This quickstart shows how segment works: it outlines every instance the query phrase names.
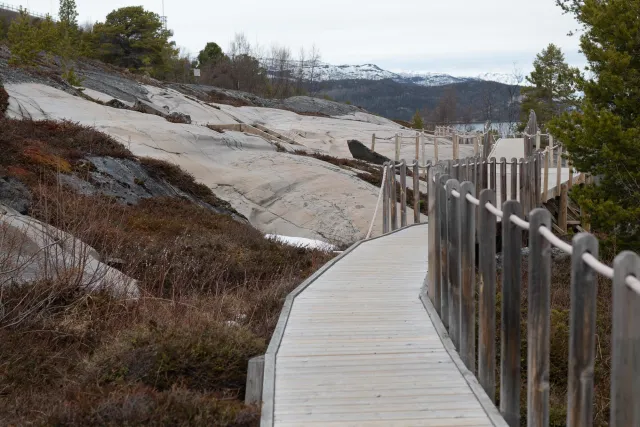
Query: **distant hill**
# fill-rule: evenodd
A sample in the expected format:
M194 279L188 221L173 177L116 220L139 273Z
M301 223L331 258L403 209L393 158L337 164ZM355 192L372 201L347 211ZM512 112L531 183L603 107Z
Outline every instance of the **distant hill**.
M326 94L337 101L344 102L348 101L367 110L386 117L403 120L410 120L417 110L434 110L444 96L449 95L455 98L455 110L450 119L459 122L481 122L489 119L494 122L505 121L509 119L510 108L512 115L514 108L520 108L511 101L511 93L519 94L518 90L502 83L473 79L445 85L427 86L411 83L398 82L392 79L376 80L353 79L351 80L325 81L318 83L315 88L319 94Z

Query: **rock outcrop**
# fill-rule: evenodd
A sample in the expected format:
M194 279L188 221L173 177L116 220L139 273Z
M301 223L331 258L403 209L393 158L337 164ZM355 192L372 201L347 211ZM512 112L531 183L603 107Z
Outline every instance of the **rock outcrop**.
M139 295L139 289L136 281L119 271L100 261L100 256L93 248L71 235L10 208L0 204L0 268L0 287L43 280L63 280L85 289L89 292L106 290L115 296L133 299Z
M360 160L375 164L382 165L386 162L390 162L390 159L376 152L372 151L362 143L356 140L348 140L348 146L351 153L354 158Z

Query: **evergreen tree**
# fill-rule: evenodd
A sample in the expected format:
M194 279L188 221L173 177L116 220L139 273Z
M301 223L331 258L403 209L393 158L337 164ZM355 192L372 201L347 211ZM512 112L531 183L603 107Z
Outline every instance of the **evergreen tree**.
M558 0L559 5L574 16L582 25L581 48L588 61L589 78L576 81L584 95L577 111L567 112L552 122L551 129L567 147L570 160L577 169L597 177L597 184L574 189L573 195L591 216L594 228L608 234L616 250L627 248L640 250L640 101L640 8L640 0Z
M551 44L538 55L533 63L534 69L526 79L530 86L521 87L521 93L524 98L521 109L521 122L526 123L531 109L536 112L539 126L543 128L551 119L577 104L576 89L576 81L580 72L575 68L569 67L561 50L555 44Z
M219 61L225 57L224 53L219 45L213 42L208 42L204 49L199 52L198 58L198 62L200 67L207 65L211 65L212 66L216 65Z
M60 40L60 36L58 28L53 20L48 14L46 18L39 23L36 31L39 51L40 50L52 55L57 54Z
M172 35L171 31L165 30L162 22L157 14L146 10L141 6L132 6L118 9L110 13L104 23L95 23L93 30L94 45L100 59L116 65L128 68L133 71L148 71L161 77L168 67L167 58L174 58L177 54L175 43L168 40Z
M412 123L412 127L416 129L423 129L424 127L424 123L419 111L416 111L415 115L413 116Z
M77 20L78 14L75 0L60 0L59 15L59 19L61 24L68 27L73 28L77 28Z
M38 36L36 27L32 23L32 19L25 10L21 9L18 17L12 21L8 31L8 39L11 52L10 63L14 65L30 65L34 64L40 49L39 48Z

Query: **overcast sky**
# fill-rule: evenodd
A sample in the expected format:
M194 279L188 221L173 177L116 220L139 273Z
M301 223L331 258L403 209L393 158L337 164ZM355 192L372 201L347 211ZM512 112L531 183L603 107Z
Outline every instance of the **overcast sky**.
M427 71L473 76L488 72L510 72L515 65L528 73L535 55L550 43L560 45L571 65L584 66L584 59L578 52L578 39L566 34L578 26L570 16L564 16L553 0L318 0L239 0L223 1L189 0L165 0L165 13L177 44L196 54L207 41L215 41L225 49L236 32L244 32L249 40L267 46L276 43L288 46L296 53L303 45L306 49L315 43L321 51L323 61L335 64L352 64L373 63L390 70ZM131 5L142 5L149 10L162 14L162 0L76 0L81 22L101 20L113 9ZM36 12L57 14L58 0L3 0L14 5L22 5Z

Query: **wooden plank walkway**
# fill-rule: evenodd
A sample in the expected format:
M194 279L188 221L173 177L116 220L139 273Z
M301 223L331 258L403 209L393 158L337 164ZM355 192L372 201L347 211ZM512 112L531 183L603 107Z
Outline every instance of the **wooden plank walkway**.
M409 227L386 236L361 243L296 290L287 303L266 357L262 426L483 426L506 425L471 373L464 367L429 302L423 303L419 297L427 272L427 224Z

